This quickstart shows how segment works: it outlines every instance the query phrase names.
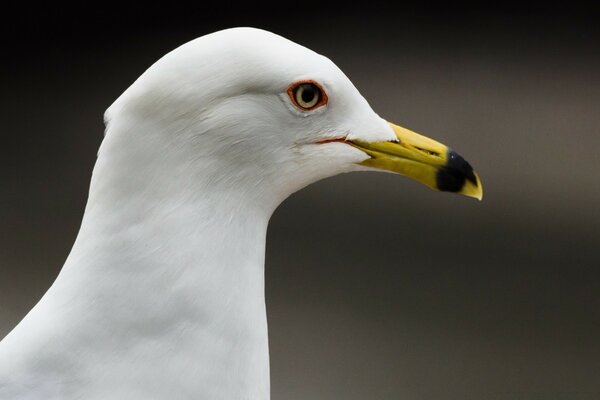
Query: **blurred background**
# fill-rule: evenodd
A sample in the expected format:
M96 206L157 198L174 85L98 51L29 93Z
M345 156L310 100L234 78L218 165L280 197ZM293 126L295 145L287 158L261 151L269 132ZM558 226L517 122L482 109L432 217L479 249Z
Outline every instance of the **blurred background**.
M275 213L269 226L266 265L273 399L570 399L600 399L600 59L599 10L576 2L533 4L503 2L501 6L474 8L465 4L392 6L368 2L356 5L330 2L265 5L224 1L218 4L173 4L131 6L93 2L74 8L24 6L2 16L2 71L0 173L0 338L11 330L52 284L78 232L97 149L103 137L103 112L149 65L173 48L206 33L233 26L255 26L274 31L331 58L344 71L381 116L454 147L472 163L484 181L484 202L433 192L400 176L373 173L352 174L326 179L291 196Z

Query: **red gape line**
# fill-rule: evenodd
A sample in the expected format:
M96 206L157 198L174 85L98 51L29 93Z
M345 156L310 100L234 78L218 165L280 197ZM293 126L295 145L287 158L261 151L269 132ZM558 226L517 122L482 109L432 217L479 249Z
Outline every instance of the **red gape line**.
M335 142L345 143L346 141L346 139L344 138L336 138L334 139L329 139L317 142L315 143L320 144L325 144Z

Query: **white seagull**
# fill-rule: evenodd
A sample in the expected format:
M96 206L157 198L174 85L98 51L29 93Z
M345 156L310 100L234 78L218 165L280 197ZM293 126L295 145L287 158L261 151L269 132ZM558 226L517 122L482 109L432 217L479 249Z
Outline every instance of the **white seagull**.
M17 327L0 342L0 400L146 400L150 399L265 400L270 397L268 344L264 289L264 260L267 225L274 210L287 196L313 182L339 173L376 169L400 173L437 190L450 191L481 199L481 182L466 161L444 145L379 118L349 80L330 59L272 33L252 28L236 28L213 33L184 44L157 61L115 101L105 114L106 131L92 175L88 200L78 237L56 281Z

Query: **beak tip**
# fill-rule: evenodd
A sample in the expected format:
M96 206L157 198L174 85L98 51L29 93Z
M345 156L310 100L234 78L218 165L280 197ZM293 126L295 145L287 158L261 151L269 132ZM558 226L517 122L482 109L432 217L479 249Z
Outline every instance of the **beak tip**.
M481 182L478 175L475 173L473 173L476 178L475 184L470 184L470 182L466 182L463 188L459 193L463 194L466 196L476 199L481 202L483 198L483 190Z

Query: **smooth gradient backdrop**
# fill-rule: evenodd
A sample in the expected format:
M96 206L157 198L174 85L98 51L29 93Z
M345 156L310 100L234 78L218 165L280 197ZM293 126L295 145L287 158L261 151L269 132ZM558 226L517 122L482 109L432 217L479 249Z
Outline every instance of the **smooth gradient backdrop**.
M3 16L0 169L0 338L11 330L52 284L74 241L84 209L91 172L103 133L103 112L149 65L176 46L207 33L232 26L254 26L272 30L331 58L346 73L380 116L449 144L473 164L483 180L484 202L433 191L399 176L377 173L352 174L326 179L291 196L274 214L268 232L266 273L273 400L330 399L571 400L600 398L600 61L598 13L583 7L522 6L473 10L468 7L385 7L372 3L349 9L347 4L296 3L283 8L226 2L215 5L118 6L103 3L73 10L54 5Z

